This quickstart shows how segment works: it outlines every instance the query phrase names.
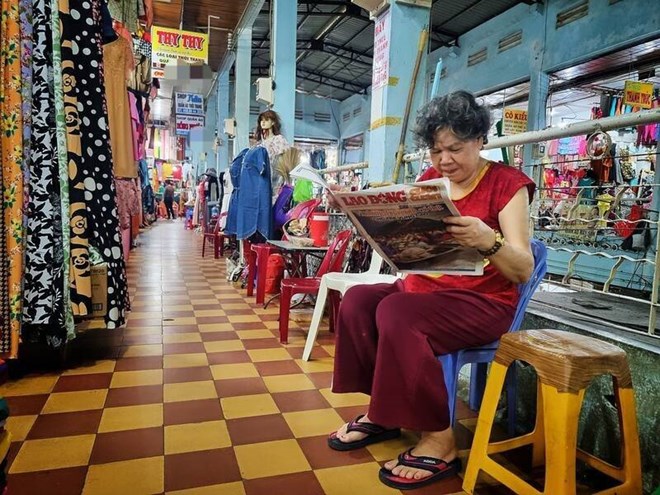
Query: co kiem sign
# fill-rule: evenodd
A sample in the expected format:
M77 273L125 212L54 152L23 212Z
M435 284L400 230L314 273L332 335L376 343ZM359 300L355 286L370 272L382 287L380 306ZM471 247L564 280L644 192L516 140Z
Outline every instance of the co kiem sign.
M623 104L641 108L648 109L652 107L654 88L653 83L633 81L625 81Z
M528 114L526 110L522 110L510 108L504 108L503 113L503 124L502 135L511 135L525 132L527 129Z
M153 26L151 31L152 43L152 72L154 78L163 78L165 74L165 67L172 65L176 65L181 61L193 65L199 65L208 63L209 45L209 38L207 34L162 27L157 26Z

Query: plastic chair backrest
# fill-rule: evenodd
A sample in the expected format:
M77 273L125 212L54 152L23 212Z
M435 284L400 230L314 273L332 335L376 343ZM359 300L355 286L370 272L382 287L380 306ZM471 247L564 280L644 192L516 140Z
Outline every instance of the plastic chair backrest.
M309 219L309 218L317 207L320 205L321 201L320 199L312 199L297 205L293 208L287 213L287 220L297 219L299 220L305 218Z
M369 267L366 273L373 274L379 274L382 267L383 259L376 251L372 249L372 253Z
M528 281L524 284L519 284L519 300L514 318L509 330L511 332L518 331L523 320L528 303L541 282L547 270L547 250L544 244L540 240L533 239L531 242L531 247L534 258L534 269L532 275Z
M352 232L351 230L345 230L337 233L333 241L330 245L315 276L320 278L327 273L340 271Z

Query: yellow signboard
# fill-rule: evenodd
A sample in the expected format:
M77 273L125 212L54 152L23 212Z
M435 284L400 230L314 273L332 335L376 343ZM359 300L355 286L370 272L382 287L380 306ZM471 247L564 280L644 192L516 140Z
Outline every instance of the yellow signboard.
M526 110L522 110L509 108L505 108L503 112L503 135L511 135L521 133L527 131L527 125L528 115Z
M209 38L207 34L157 26L153 26L151 31L152 45L152 65L153 77L160 78L164 77L165 67L169 65L176 65L181 61L193 65L200 65L208 62L209 46Z
M625 81L624 96L623 104L647 109L652 107L654 87L653 83L640 82L636 81Z

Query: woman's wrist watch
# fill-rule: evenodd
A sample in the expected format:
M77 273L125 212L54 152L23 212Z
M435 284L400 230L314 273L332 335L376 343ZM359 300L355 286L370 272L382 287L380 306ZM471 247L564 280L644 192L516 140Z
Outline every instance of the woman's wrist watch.
M504 238L500 231L494 229L495 237L495 243L490 249L486 250L478 250L479 254L485 257L491 256L497 253L500 249L506 243Z

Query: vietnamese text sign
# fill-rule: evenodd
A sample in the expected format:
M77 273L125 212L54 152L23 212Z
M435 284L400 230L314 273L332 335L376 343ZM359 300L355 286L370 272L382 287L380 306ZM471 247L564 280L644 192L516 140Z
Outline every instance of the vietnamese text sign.
M151 31L152 41L152 67L153 77L158 78L164 77L164 70L167 65L176 65L180 61L192 64L200 65L208 62L209 47L207 34L162 27L157 26L153 26Z
M387 85L389 80L389 58L390 36L390 8L376 18L374 30L374 47L373 68L372 85L373 89L379 88Z
M204 116L182 115L176 115L176 135L188 135L190 132L190 130L196 127L203 127L205 124L205 120Z
M521 133L527 131L527 123L528 115L526 110L521 110L509 108L505 108L503 112L503 127L502 131L503 135L509 135Z
M654 87L653 83L630 81L625 81L624 96L623 104L648 109L652 107Z
M204 107L204 97L200 94L181 92L176 92L175 97L175 114L180 115L198 115L205 116Z

